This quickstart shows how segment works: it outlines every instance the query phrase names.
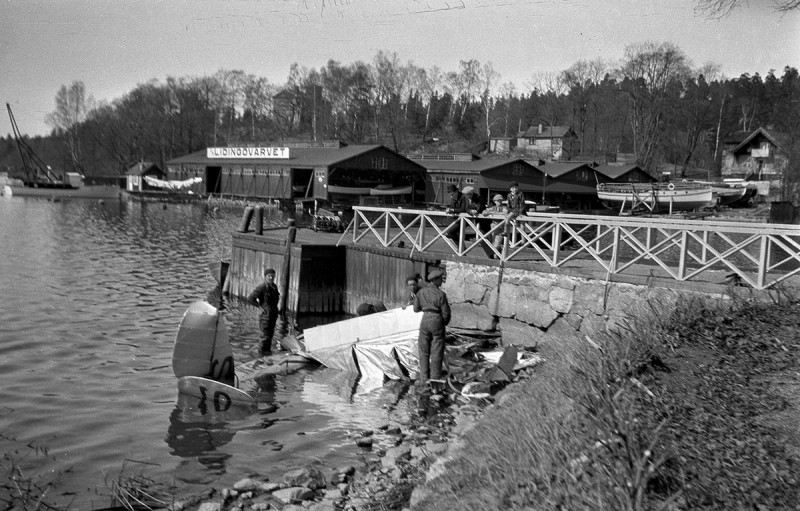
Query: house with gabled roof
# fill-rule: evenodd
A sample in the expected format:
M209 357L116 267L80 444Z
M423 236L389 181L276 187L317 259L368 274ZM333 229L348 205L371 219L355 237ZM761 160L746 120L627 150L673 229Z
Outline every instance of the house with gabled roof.
M780 187L782 175L788 165L788 159L782 147L780 135L776 133L763 128L759 128L753 131L740 131L732 134L724 139L721 171L723 178L737 178L760 181L770 181L772 187Z
M578 151L578 136L570 126L544 126L540 124L536 126L532 126L517 135L516 145L518 149L537 157L555 160L567 159Z

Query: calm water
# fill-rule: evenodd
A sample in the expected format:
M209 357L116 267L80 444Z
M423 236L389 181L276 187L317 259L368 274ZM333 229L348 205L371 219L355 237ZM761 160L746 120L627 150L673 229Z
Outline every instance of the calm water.
M414 408L402 386L386 386L370 390L356 385L352 378L330 369L310 369L248 383L259 402L259 412L244 416L204 416L183 412L171 366L171 353L177 328L184 311L194 301L214 296L214 283L207 263L230 255L230 233L240 223L241 209L212 208L205 204L171 204L69 199L56 202L36 198L0 198L0 447L4 455L0 491L4 491L10 459L23 467L25 476L47 490L49 502L81 510L108 506L109 483L120 477L141 475L176 485L179 497L209 486L221 488L249 475L268 475L273 481L284 472L316 460L331 468L357 463L363 454L348 436L352 430L408 420ZM258 343L257 311L235 299L221 303L238 364L249 362Z

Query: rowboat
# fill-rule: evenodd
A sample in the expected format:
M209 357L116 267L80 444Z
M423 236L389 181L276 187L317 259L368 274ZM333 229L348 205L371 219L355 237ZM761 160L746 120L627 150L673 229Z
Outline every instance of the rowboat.
M676 183L602 183L597 185L597 193L600 200L605 206L611 209L619 209L620 213L625 212L626 208L630 211L645 210L652 212L663 211L687 211L715 205L711 185L691 182L678 182Z

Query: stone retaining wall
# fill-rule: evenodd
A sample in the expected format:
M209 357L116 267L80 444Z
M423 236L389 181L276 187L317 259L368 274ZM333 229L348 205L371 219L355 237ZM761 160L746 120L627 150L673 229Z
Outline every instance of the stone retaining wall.
M649 301L655 299L664 309L671 309L679 298L688 294L695 294L707 297L724 297L719 288L707 293L624 283L607 282L562 275L449 261L443 261L442 265L446 271L446 281L442 288L447 294L453 314L450 327L489 329L494 326L501 332L505 344L531 346L592 336L633 314Z

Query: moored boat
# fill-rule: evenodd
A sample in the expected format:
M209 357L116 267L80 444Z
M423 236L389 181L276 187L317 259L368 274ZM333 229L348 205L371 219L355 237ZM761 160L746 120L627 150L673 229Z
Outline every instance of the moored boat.
M676 183L602 183L597 185L597 191L598 197L606 207L622 211L646 210L651 212L662 211L685 211L697 209L714 205L712 188L708 185L689 182L680 182Z

